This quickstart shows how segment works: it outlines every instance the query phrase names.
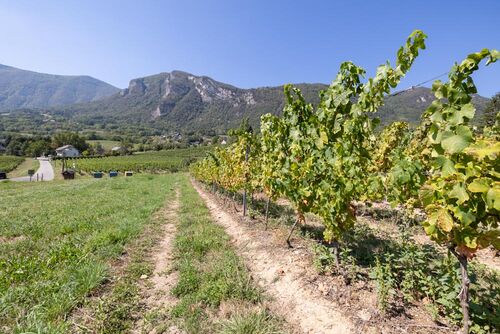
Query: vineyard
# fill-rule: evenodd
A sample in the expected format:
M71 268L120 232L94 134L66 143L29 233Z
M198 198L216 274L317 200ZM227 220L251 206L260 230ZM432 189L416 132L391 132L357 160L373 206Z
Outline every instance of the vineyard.
M167 171L174 172L186 169L188 165L205 155L209 148L205 147L196 147L192 148L152 152L138 153L133 155L89 158L68 159L68 166L75 166L76 171L89 173L96 171L108 172L111 171L117 171L121 172L128 171L154 173L158 173Z
M267 199L265 213L267 222L270 203L284 197L296 213L287 241L292 248L291 237L295 226L306 226L306 215L312 215L322 223L322 246L319 250L329 262L333 273L344 275L355 260L352 253L353 231L359 231L358 210L361 205L368 207L378 202L389 202L398 213L403 226L421 225L425 233L436 246L444 250L441 267L436 267L431 260L432 256L408 241L393 255L374 259L374 270L370 277L376 281L380 308L387 312L390 295L403 294L402 304L424 299L431 303L434 316L454 326L461 325L464 333L494 333L500 331L499 296L488 299L477 285L478 276L491 281L490 291L498 291L500 280L496 273L485 274L470 263L479 250L489 248L500 249L500 167L498 163L500 127L500 120L479 134L470 124L476 112L470 100L477 91L471 75L484 63L490 65L499 59L499 51L484 49L471 55L448 71L448 82L435 81L431 87L436 99L423 114L420 125L412 131L405 122L397 122L375 132L378 121L372 117L382 105L385 97L395 88L425 47L426 34L416 30L397 52L395 67L388 62L378 68L374 77L364 81L365 70L350 62L343 63L337 76L328 89L321 93L319 105L314 106L305 100L300 90L289 85L284 88L286 103L282 116L264 115L261 119L261 133L257 136L246 124L232 134L238 139L230 146L217 149L191 167L192 174L213 190L233 196L243 195L244 215L246 211L247 194L264 193Z
M26 159L22 158L24 157L8 156L0 156L0 171L9 172L13 170Z

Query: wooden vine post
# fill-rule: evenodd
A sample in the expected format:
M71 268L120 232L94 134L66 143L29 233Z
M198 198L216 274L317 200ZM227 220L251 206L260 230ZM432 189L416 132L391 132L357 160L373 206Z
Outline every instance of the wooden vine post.
M247 210L247 189L246 184L244 188L243 199L243 216L246 216ZM248 166L249 155L250 151L250 143L248 143L246 144L245 153L245 165ZM245 183L247 184L249 181L248 174L247 176L248 171L245 175Z

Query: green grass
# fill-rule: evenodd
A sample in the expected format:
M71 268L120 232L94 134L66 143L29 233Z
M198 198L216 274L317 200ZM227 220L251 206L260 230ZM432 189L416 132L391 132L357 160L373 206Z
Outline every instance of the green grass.
M171 311L171 315L187 333L272 333L279 333L280 323L267 313L263 304L264 299L260 291L255 286L246 268L243 263L233 250L228 236L221 227L213 223L208 210L202 200L191 186L183 187L179 220L179 230L175 242L175 267L179 272L179 280L172 293L180 299L177 304ZM220 315L220 308L225 304L231 305L224 308L232 310L224 316Z
M32 158L26 158L22 163L17 166L14 170L8 173L8 177L10 178L28 176L28 170L32 169L33 170L37 171L41 163L37 160Z
M151 215L162 206L166 198L173 195L172 186L178 181L179 175L160 176L135 176L131 178L104 179L100 180L89 179L74 181L31 184L25 183L10 183L0 184L1 199L0 204L0 332L11 333L64 333L69 331L68 317L73 309L85 301L87 296L110 278L111 263L120 257L125 249L139 237L152 221ZM127 295L133 294L132 286L116 284L115 289L122 292L113 294L121 303ZM142 262L132 260L127 270L136 275L145 270ZM116 320L121 310L110 310ZM131 305L123 302L125 308Z
M69 160L69 166L75 164L78 171L85 172L100 171L107 172L114 170L122 172L130 170L135 172L158 173L167 171L174 172L182 170L186 170L190 163L201 157L204 157L206 153L211 148L207 147L193 147L193 148L169 150L153 152L145 152L127 156L119 156L96 158L86 158Z
M261 311L259 312L247 312L247 314L236 314L229 319L222 322L221 323L219 334L274 334L283 333L279 329L277 322L266 312Z
M87 140L86 142L89 144L95 144L100 143L105 150L110 151L113 147L120 146L120 141L106 140Z
M0 156L0 171L6 172L7 173L13 170L25 160L25 158L24 157L10 156Z

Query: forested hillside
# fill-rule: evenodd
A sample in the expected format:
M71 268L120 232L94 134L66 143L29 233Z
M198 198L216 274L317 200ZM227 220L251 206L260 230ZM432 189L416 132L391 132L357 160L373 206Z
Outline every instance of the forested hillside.
M46 74L23 70L16 68L0 64L0 111L5 111L22 108L41 108L85 102L93 101L113 94L117 92L118 88L97 79L87 76L70 76Z

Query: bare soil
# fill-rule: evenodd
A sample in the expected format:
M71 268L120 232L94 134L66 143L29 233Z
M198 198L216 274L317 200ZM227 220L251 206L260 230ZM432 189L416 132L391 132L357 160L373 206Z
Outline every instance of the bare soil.
M25 236L6 237L1 236L0 237L0 244L13 244L20 241L25 240Z
M395 314L382 314L378 311L375 287L369 282L361 281L347 286L341 277L337 276L320 275L314 267L311 246L312 240L299 237L292 238L293 249L288 248L285 242L287 230L281 227L265 230L263 225L259 221L241 217L239 213L233 210L234 204L222 205L227 200L222 200L204 190L201 185L193 181L193 185L207 205L215 222L223 226L231 238L237 252L243 259L251 272L253 278L272 300L269 306L274 313L283 318L296 329L297 333L412 333L452 333L450 328L436 324L425 310L425 306L421 304L408 307Z
M164 209L158 212L159 218L165 220L162 239L155 249L152 249L154 269L151 277L144 277L144 283L141 287L142 302L144 305L145 313L155 313L153 312L168 314L168 311L176 304L177 300L171 293L171 291L178 281L178 272L172 270L174 240L177 230L177 216L180 206L180 192L177 188L175 199L168 204ZM136 324L131 333L156 333L156 328L143 319L142 317ZM173 334L183 333L175 325L171 325L166 331L166 333Z
M256 229L251 229L240 222L231 215L223 210L218 203L197 184L192 183L206 203L216 223L224 227L237 251L241 255L251 272L253 277L259 285L274 300L271 304L272 311L282 317L288 322L300 328L302 333L351 333L353 329L351 321L345 317L327 300L323 298L320 293L309 288L305 281L307 276L307 268L302 265L307 262L302 259L308 256L303 247L297 247L291 250L280 247L273 247L271 252L269 245L274 243L275 234L271 231L263 232Z
M361 281L348 285L340 276L320 275L314 267L311 247L314 240L295 236L292 240L293 248L288 248L285 242L288 231L286 227L281 226L266 230L261 219L241 218L241 210L235 212L234 203L205 191L201 185L192 180L194 187L205 201L213 217L214 221L224 227L238 253L243 259L251 272L253 278L257 283L272 299L269 304L271 311L282 318L294 328L296 333L451 333L450 328L434 322L422 303L406 306L394 314L381 314L377 307L377 295L372 282ZM308 219L308 224L316 225L314 220Z

